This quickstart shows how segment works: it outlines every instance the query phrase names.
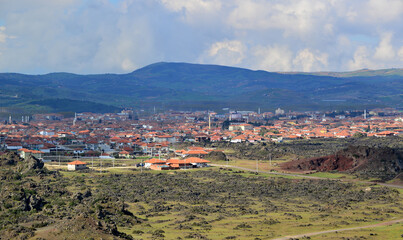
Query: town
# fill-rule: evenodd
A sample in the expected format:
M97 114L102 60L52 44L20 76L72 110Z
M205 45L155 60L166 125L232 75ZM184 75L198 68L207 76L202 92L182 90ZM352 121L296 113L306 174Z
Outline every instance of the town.
M403 136L403 112L393 109L379 109L355 111L323 112L287 112L279 108L273 112L247 111L232 111L226 108L224 113L219 113L208 111L170 111L158 113L143 113L130 110L124 110L119 113L98 114L94 113L77 113L70 116L65 116L61 114L35 114L31 116L23 116L16 121L11 117L0 124L0 152L15 151L23 158L32 156L57 165L66 167L70 170L86 169L95 165L100 170L104 167L127 167L132 165L143 168L158 170L187 169L191 168L208 167L210 161L203 158L210 153L222 150L211 148L207 148L191 145L199 143L214 142L248 143L253 144L261 142L281 142L301 139L370 137ZM177 146L181 143L189 143L188 147L182 149ZM129 161L136 158L142 161Z

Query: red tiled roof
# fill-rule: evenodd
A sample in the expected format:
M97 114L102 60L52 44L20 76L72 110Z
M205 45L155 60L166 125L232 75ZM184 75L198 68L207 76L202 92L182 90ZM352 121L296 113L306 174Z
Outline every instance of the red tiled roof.
M69 163L67 164L69 165L83 165L87 164L87 163L77 160Z
M150 159L143 162L147 163L156 164L162 163L166 163L166 161L158 159L152 158L154 159Z

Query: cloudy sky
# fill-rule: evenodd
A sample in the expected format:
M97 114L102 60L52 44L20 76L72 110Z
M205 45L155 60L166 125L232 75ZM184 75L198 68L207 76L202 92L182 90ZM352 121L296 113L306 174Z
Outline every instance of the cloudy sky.
M403 67L403 0L203 0L0 0L0 72L17 72L38 74L52 72L97 73L126 73L155 62L164 61L217 64L273 71L345 71L361 69L399 68Z

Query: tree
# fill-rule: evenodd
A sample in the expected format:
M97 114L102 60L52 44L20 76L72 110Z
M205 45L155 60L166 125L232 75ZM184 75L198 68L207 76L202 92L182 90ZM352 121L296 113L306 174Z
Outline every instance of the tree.
M268 131L267 129L263 127L263 128L260 129L259 134L260 136L264 136Z
M365 133L360 132L356 132L353 136L355 138L362 138L367 136L367 134Z
M230 123L230 122L228 119L224 121L222 125L222 129L224 130L229 129Z

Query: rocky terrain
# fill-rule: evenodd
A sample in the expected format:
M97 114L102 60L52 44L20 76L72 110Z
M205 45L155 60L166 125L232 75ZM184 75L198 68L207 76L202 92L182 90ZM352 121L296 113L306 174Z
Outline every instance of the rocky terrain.
M104 239L131 239L131 237L119 232L116 226L116 221L124 221L128 224L137 222L136 217L125 209L125 204L115 199L110 201L101 194L93 193L87 187L74 192L67 190L72 183L57 172L48 171L40 160L32 157L22 160L17 154L9 152L0 155L0 239L29 239L36 234L45 238L41 239L79 239L77 233L82 234L83 238L87 239L100 236Z
M325 172L326 171L337 171L354 173L355 174L362 178L375 178L384 181L390 180L396 177L400 174L400 178L403 167L403 152L399 149L394 149L387 147L379 147L357 146L352 145L342 150L339 150L334 154L326 156L303 159L293 161L282 164L282 168L288 170L301 170L306 171L313 170Z
M226 151L227 158L232 158L256 160L266 160L278 158L288 159L320 157L334 154L338 151L346 148L351 145L356 146L365 146L377 148L387 147L395 149L403 149L403 137L392 136L383 138L373 137L338 139L334 138L324 139L302 139L278 143L270 142L265 142L253 144L251 143L242 143L220 142L210 143L206 142L202 143L181 143L176 146L177 149L182 149L192 145L207 147L212 147Z
M297 227L306 228L307 221L314 226L319 218L323 228L323 220L331 228L356 224L363 221L384 221L401 214L401 199L398 191L385 187L368 188L357 184L328 180L273 178L237 171L216 168L202 169L194 171L177 171L159 172L130 169L101 173L88 170L81 172L53 171L47 170L39 160L32 158L24 160L14 153L2 153L0 159L0 239L34 239L38 240L71 239L216 239L217 234L221 234L219 239L253 239L259 235L263 240L285 234L283 230ZM224 154L212 153L209 157L223 160ZM278 224L278 230L268 226Z

